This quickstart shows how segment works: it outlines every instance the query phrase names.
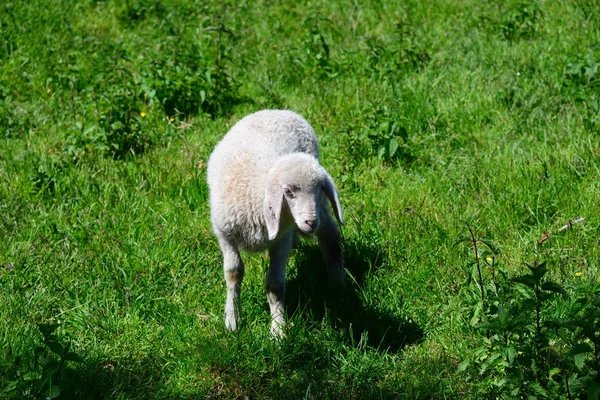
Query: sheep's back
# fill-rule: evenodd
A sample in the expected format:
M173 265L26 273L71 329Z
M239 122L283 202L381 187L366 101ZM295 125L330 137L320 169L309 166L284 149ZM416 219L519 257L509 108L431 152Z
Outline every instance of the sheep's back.
M248 150L259 158L266 157L277 158L281 155L298 152L308 153L318 158L318 145L314 130L306 120L294 112L286 110L263 110L247 116L238 122L223 139L221 143L229 147Z

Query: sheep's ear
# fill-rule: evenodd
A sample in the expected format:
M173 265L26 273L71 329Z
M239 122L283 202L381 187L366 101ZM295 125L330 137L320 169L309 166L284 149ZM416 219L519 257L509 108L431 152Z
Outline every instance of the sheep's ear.
M326 171L325 174L324 193L329 200L332 205L337 219L342 226L345 226L342 209L340 204L339 195L333 180L329 174Z
M283 199L283 195L280 184L275 183L267 186L264 202L264 212L267 228L269 240L273 240L277 236L279 229L280 219Z

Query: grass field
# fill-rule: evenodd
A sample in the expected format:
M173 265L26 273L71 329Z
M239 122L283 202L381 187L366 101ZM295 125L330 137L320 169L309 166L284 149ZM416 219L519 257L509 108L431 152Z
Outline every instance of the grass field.
M306 1L174 1L140 0L74 1L0 1L0 398L61 398L168 399L223 398L324 399L537 398L600 399L600 6L594 1ZM205 171L207 158L220 137L242 116L263 108L287 108L301 113L319 135L323 165L336 180L348 224L343 230L349 289L339 292L329 290L317 246L307 240L294 250L288 266L286 302L290 330L280 342L269 339L269 317L264 290L266 254L245 254L247 269L242 295L243 329L227 334L223 321L225 290L219 248L210 228Z

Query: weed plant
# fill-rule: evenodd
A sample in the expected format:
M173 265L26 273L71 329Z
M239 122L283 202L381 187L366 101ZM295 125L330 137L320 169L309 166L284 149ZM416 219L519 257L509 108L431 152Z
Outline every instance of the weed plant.
M531 398L600 399L600 202L599 84L600 8L594 1L349 1L163 2L152 0L19 1L0 1L0 398L38 399L43 398L281 398L334 399ZM337 182L348 223L343 232L349 286L343 292L331 289L315 242L300 243L289 260L286 301L290 327L282 341L271 341L264 289L267 258L262 254L246 254L242 330L225 333L222 313L225 295L220 252L210 229L205 169L208 156L222 135L245 114L264 108L290 108L307 117L319 135L323 164Z

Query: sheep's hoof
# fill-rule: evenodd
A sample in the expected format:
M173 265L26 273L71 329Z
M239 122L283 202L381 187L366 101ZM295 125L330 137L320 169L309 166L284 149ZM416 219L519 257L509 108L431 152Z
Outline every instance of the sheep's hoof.
M235 317L231 317L227 316L225 319L225 326L227 331L233 331L237 330L239 325L239 321L237 321Z
M285 327L285 325L276 321L272 321L270 332L271 337L276 340L278 340L282 339L285 335L283 328Z
M342 288L346 287L346 282L347 280L346 275L344 270L340 269L339 270L329 271L329 277L328 275L329 284L335 287L338 287Z

